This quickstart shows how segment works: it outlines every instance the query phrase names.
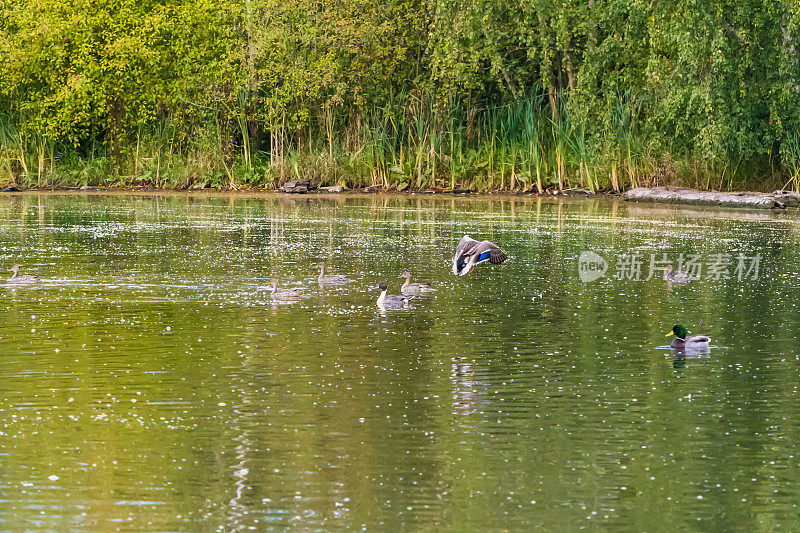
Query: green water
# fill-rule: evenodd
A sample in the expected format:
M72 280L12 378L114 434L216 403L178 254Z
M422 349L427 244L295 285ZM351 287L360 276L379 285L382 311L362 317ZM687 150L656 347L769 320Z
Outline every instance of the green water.
M557 202L372 196L329 199L309 197L8 195L0 197L0 255L4 269L16 262L43 280L32 287L0 286L0 529L194 531L287 528L303 530L497 530L605 528L616 530L800 530L800 405L799 226L796 214L632 205L600 201ZM707 263L716 254L761 256L757 279L739 279L732 263L728 279L705 279L669 290L662 279L613 279L619 257L635 253L648 259L697 254ZM512 259L498 267L483 265L464 278L450 273L453 248L464 233L499 243ZM383 311L374 304L382 280L397 294L403 269L439 290L406 311ZM713 338L710 354L674 356L665 335L676 321ZM579 255L589 249L609 261L606 276L587 284L579 279ZM274 304L264 286L276 275L284 286L304 287L306 297L294 304ZM320 291L313 265L322 260L356 282Z

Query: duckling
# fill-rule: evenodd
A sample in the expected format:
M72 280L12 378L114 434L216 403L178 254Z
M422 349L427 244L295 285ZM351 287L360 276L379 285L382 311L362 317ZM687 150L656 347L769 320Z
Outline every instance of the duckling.
M344 275L334 274L324 274L325 266L324 262L321 262L316 265L320 273L318 279L319 285L341 285L352 282L353 280Z
M489 241L477 241L466 235L458 243L457 249L453 258L453 274L462 276L471 273L476 265L488 260L491 264L496 265L500 264L507 259L507 255L495 244Z
M13 284L25 284L36 283L40 281L38 277L29 275L25 275L19 276L18 273L20 266L21 265L15 264L7 271L14 273L7 281L8 283Z
M697 279L688 272L683 270L675 270L671 265L667 265L664 270L664 279L669 283L685 284Z
M671 344L671 348L681 351L701 351L708 350L711 338L705 335L694 335L687 338L687 329L682 325L676 324L668 335L666 336L675 335L676 337Z
M300 299L303 295L303 290L299 288L278 288L278 282L277 278L272 278L267 289L272 291L271 297L273 300L290 301Z
M388 287L385 282L381 282L378 288L382 291L376 302L377 306L383 309L389 308L396 309L409 309L409 298L405 296L395 295L387 295Z
M401 278L405 278L405 281L401 288L401 293L408 296L413 295L421 295L436 291L436 289L426 284L418 283L410 283L411 275L409 271L406 271L398 277Z

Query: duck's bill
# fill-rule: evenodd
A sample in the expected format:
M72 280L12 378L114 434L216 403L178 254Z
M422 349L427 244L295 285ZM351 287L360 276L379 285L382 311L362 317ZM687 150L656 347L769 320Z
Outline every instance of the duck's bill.
M664 336L670 336L674 335L674 332L673 333L672 331L668 333Z

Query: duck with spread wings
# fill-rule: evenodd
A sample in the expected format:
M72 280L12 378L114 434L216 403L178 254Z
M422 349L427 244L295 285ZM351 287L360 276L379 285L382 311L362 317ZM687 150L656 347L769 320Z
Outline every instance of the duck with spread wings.
M462 276L472 272L475 266L481 263L488 261L490 264L497 265L502 263L507 259L507 255L495 244L489 241L478 241L466 235L460 240L453 259L453 273Z

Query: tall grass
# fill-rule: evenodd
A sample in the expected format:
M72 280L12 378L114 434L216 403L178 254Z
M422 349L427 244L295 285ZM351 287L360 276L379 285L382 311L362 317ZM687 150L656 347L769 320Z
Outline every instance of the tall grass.
M699 176L695 161L687 158L677 161L657 155L638 126L642 102L622 93L611 100L611 124L599 132L590 130L585 120L572 113L566 100L559 98L555 114L546 95L532 95L503 105L480 107L468 103L439 101L423 91L393 94L382 106L346 111L339 106L324 106L300 132L290 128L286 116L266 112L267 122L255 125L249 92L239 91L233 105L199 109L191 122L171 116L138 128L128 139L121 166L111 166L101 139L76 147L55 143L18 125L20 121L0 113L0 184L34 187L99 185L140 186L163 188L200 188L277 187L289 179L308 179L319 185L341 184L349 188L366 187L401 190L426 189L497 191L534 191L580 189L593 192L683 181ZM800 135L788 136L782 148L783 163L792 188L800 191ZM714 183L731 188L737 185L732 171L724 169Z
M782 147L782 158L788 174L788 180L783 188L791 187L794 192L800 192L800 134L793 132L787 136Z
M56 143L36 130L19 127L19 121L6 114L0 113L0 182L10 186L21 185L31 187L47 187L52 185L53 175L55 168L55 157Z
M21 139L17 129L9 117L4 114L0 114L0 178L4 184L12 185L16 184L17 175L22 174L27 174L27 169L25 165L24 149L21 145Z

